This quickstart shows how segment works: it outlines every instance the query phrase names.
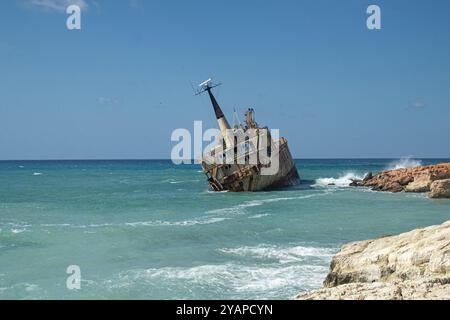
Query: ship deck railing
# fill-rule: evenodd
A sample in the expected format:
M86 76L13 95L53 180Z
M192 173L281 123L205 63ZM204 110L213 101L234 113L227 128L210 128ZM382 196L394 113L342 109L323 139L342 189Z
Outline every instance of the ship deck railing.
M281 138L277 141L271 141L270 147L264 146L257 149L253 143L252 139L242 143L240 145L248 144L248 147L243 145L244 152L235 152L237 148L229 148L223 151L223 145L218 145L203 155L202 162L205 171L210 171L214 168L215 169L234 164L242 166L253 166L261 164L260 163L258 154L266 154L269 158L272 152L277 152L278 148L287 142L284 138ZM249 163L250 159L256 159L256 163ZM237 149L240 150L238 143Z

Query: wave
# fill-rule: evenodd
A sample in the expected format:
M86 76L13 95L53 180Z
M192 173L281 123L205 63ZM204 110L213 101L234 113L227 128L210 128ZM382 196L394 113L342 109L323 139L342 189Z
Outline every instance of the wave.
M219 222L229 219L224 217L205 217L203 218L193 219L191 220L175 221L153 220L147 221L127 222L114 224L112 223L95 224L79 225L74 225L65 223L57 224L41 224L40 227L72 228L76 229L95 228L119 227L123 226L130 227L169 226L190 226L195 225L210 224Z
M126 223L125 225L133 227L148 226L187 226L198 225L211 224L227 220L229 218L221 217L208 217L204 218L190 220L180 221L148 221L136 222Z
M327 261L331 259L332 255L336 253L336 250L332 248L316 247L306 247L302 246L288 247L280 247L268 245L261 245L259 246L249 247L247 246L235 248L229 248L219 249L220 252L237 256L246 257L257 259L263 259L276 260L277 262L282 264L302 261L313 258L320 259Z
M121 273L113 279L105 282L109 289L113 291L122 290L128 291L134 289L145 288L145 290L153 288L163 289L172 299L206 298L212 291L225 298L242 299L266 299L276 297L290 298L302 290L308 290L320 287L328 269L328 265L302 265L268 266L245 265L234 263L212 264L188 267L168 267L130 270Z
M184 180L167 179L160 182L164 183L175 184L187 183L194 182L198 182L202 180L198 179Z
M398 160L393 162L389 165L388 169L392 170L393 169L400 169L417 167L422 165L422 161L420 160L414 159L411 157L403 157Z
M14 234L18 234L26 231L26 229L11 229L11 232Z
M322 178L316 179L314 186L326 187L330 186L339 187L348 187L350 183L351 183L353 179L357 179L360 180L364 178L363 176L360 176L352 172L349 172L337 178L329 177L331 178Z
M250 219L257 219L262 218L268 216L272 215L271 214L267 214L268 213L264 214L258 214L247 217Z
M237 256L238 259L229 260L223 263L192 266L169 266L157 268L146 268L133 269L122 272L102 282L110 290L117 293L117 290L145 292L149 290L158 290L160 296L175 299L203 299L215 295L230 299L252 299L291 298L300 291L315 289L321 287L323 279L328 271L328 266L332 256L338 249L320 247L260 245L261 246L216 249L226 256ZM259 260L246 263L243 257Z
M17 299L17 294L20 294L20 299L27 300L40 300L49 299L48 292L37 284L25 282L10 284L6 286L0 288L0 297L5 300L12 299Z
M32 174L34 175L32 176L38 176L43 175L43 173L37 172L36 172Z
M283 197L266 199L254 200L250 200L238 205L229 207L210 210L204 213L211 214L225 213L227 214L232 213L237 214L241 214L245 213L245 209L250 207L261 206L267 203L271 203L275 202L293 200L306 199L314 197L329 194L327 193L322 193L318 194L311 194L302 196L290 197Z
M272 203L282 201L305 199L329 194L329 191L293 197L282 197L267 199L244 201L246 202L234 206L206 211L203 216L195 217L185 220L174 221L162 220L154 220L144 221L105 223L78 224L66 223L63 222L57 223L26 224L25 222L20 224L6 223L0 223L0 227L5 227L13 228L17 230L24 230L37 231L41 228L61 228L84 229L96 229L120 227L158 227L207 225L210 224L219 223L231 219L230 215L246 214L245 209L258 206L261 206L267 203ZM256 219L271 215L267 213L257 213L250 216L247 218Z

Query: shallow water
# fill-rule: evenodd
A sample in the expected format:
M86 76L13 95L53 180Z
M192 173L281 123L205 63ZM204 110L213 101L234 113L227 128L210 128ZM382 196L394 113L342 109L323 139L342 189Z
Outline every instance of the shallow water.
M320 287L325 276L332 256L342 243L407 231L414 228L443 222L450 219L450 200L428 200L425 195L380 193L345 186L349 178L415 162L388 160L296 160L303 183L298 187L270 192L246 193L211 193L198 165L176 166L168 161L0 161L0 299L68 299L91 298L158 299L186 298L191 299L290 299L298 292ZM66 285L66 267L77 264L81 269L81 290L67 290ZM429 159L420 161L423 165L449 160Z

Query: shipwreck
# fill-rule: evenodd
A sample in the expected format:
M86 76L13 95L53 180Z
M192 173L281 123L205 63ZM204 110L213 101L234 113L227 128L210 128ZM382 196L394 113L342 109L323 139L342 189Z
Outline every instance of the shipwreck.
M235 125L231 127L211 90L221 84L212 84L210 79L200 84L199 94L206 92L210 98L220 130L220 139L216 146L209 150L202 156L201 164L211 189L215 191L232 191L237 192L266 190L296 185L300 183L300 178L286 139L273 134L267 127L261 127L255 122L253 109L249 108L245 114L245 124L240 124L235 110Z

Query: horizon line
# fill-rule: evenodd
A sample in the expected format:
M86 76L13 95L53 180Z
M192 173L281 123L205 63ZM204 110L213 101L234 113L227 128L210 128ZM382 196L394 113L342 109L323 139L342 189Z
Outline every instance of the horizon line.
M23 161L23 162L28 161L173 161L169 158L108 158L85 158L63 159L58 159L0 159L0 162ZM407 159L405 158L414 159L432 160L434 159L439 160L441 159L450 160L450 157L406 157L334 157L312 157L298 158L294 158L294 160L386 160ZM189 159L193 162L195 162L195 159Z

